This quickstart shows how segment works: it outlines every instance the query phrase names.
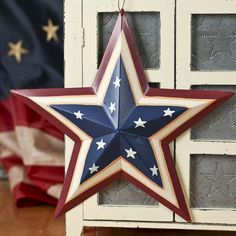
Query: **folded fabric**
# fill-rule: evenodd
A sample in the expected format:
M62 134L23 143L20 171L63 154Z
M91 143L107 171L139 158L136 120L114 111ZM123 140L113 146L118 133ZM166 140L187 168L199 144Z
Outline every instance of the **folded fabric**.
M10 0L2 0L0 11L0 82L0 161L8 176L10 187L14 197L16 205L20 207L36 205L44 203L52 204L56 204L61 191L61 187L64 177L64 137L58 130L45 120L38 114L14 98L9 93L11 89L34 88L46 88L63 87L64 83L63 76L63 0Z

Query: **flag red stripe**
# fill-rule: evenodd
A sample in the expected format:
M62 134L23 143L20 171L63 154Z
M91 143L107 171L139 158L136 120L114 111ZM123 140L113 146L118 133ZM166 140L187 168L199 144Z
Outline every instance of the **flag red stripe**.
M0 118L0 132L2 132L14 129L14 125L12 117L12 103L11 99L7 99L7 100L0 101L0 111L1 109Z
M57 199L54 198L50 196L43 190L35 186L21 182L13 188L12 193L13 191L14 200L17 207L24 207L35 206L44 203L55 205L57 204Z
M64 179L64 166L25 166L26 172L28 177L33 183L46 191L53 185L63 183Z
M26 173L27 176L30 180L33 183L37 186L46 191L53 185L63 183L64 179L64 166L36 166L38 165L32 166L33 165L29 166L24 166ZM22 161L19 157L15 156L9 156L2 159L1 158L1 162L5 170L8 171L12 168L16 166L23 166L23 162Z
M10 155L12 156L5 157L1 159L0 160L5 170L8 171L13 167L16 166L22 166L23 164L22 160L17 156L15 155Z
M7 99L5 100L0 102L0 107L1 111L0 118L0 132L3 132L13 130L15 126L24 126L38 129L57 138L61 140L64 140L64 136L61 132L45 119L40 116L39 114L23 103L15 96L11 96Z

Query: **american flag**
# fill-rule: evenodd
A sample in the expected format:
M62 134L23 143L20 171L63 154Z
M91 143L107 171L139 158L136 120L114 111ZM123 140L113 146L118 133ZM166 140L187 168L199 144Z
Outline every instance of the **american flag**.
M64 176L64 147L63 134L31 109L23 104L17 99L10 95L10 89L35 88L46 88L63 87L63 0L1 0L0 7L0 120L0 162L7 173L13 195L17 206L29 206L43 203L56 204L57 200L59 196Z

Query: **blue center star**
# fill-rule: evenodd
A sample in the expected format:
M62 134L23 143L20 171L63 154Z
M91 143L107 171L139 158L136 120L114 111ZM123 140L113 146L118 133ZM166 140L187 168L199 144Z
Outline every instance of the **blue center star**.
M82 130L93 139L87 155L83 171L80 184L82 184L90 178L100 172L116 159L121 157L126 159L132 166L143 173L149 179L161 187L163 187L161 176L159 172L158 164L154 154L152 146L149 141L149 138L178 117L187 110L185 107L175 106L146 106L136 105L132 90L121 58L118 58L105 95L102 106L92 105L71 104L57 105L51 105L52 108Z

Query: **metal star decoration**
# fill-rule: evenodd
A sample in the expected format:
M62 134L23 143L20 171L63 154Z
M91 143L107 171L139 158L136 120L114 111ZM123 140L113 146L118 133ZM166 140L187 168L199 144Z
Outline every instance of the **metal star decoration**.
M178 176L173 162L169 144L178 136L217 106L231 97L233 93L223 92L176 90L150 88L141 64L137 49L132 38L124 11L122 9L118 18L95 80L91 88L83 88L24 90L14 91L15 95L20 97L23 101L48 119L75 142L73 151L62 191L55 214L58 216L74 207L113 182L118 179L126 179L189 222L191 219Z

